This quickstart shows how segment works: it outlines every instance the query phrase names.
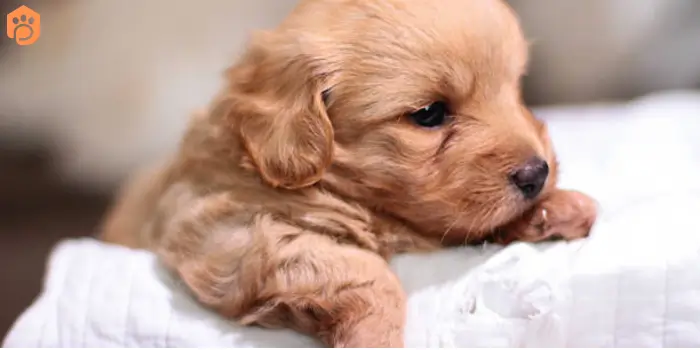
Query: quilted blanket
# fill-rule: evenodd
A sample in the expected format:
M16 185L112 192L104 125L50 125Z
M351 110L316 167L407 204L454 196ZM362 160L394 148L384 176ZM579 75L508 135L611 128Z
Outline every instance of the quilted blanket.
M643 98L629 103L537 109L537 115L547 120L562 164L561 186L588 192L600 202L600 216L589 239L566 243L495 245L455 248L428 255L401 255L391 262L409 294L406 346L417 347L700 347L700 172L700 93L677 92ZM289 331L241 327L199 306L176 279L164 270L150 253L103 244L91 238L60 242L50 256L42 293L17 321L3 342L4 347L293 347L319 346L312 339Z

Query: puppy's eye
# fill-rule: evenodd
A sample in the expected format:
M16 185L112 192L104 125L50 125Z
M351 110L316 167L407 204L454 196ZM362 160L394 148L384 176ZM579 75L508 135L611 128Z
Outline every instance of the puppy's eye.
M439 101L437 101L425 107L410 114L409 117L414 123L422 127L431 128L443 125L448 119L448 108L446 103Z

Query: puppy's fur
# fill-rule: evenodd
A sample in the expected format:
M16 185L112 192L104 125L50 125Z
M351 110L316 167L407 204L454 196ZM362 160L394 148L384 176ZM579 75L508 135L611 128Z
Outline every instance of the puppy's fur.
M406 296L385 260L398 252L433 250L444 244L459 244L483 239L498 230L503 242L518 239L537 241L555 233L571 239L586 235L596 213L585 195L555 189L557 164L544 124L535 119L521 103L519 82L526 65L527 47L513 12L501 1L423 0L312 0L303 2L277 29L255 35L245 56L227 72L228 84L209 109L193 118L176 156L169 162L136 180L123 194L105 225L104 240L155 251L166 265L177 273L202 303L246 324L291 328L313 335L331 346L402 346ZM527 200L509 181L509 175L534 156L547 160L552 171L543 191L536 200ZM441 127L424 128L412 123L407 115L435 101L447 101L451 119Z

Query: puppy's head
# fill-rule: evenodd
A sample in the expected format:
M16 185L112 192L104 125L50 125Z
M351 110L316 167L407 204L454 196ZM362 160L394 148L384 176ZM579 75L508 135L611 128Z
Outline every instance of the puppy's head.
M426 234L475 237L509 221L527 209L537 197L554 185L557 167L544 126L531 116L520 100L520 80L526 66L527 46L512 10L499 0L421 0L408 2L396 0L305 0L278 29L255 36L247 55L230 70L230 123L241 139L251 163L268 185L296 189L318 184L401 219Z

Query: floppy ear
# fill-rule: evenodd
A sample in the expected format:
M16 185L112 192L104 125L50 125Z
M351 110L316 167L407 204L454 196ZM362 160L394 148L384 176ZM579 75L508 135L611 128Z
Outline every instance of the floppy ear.
M242 141L244 147L253 164L264 180L272 186L293 189L309 186L319 181L332 159L334 133L323 102L323 91L318 70L313 66L314 60L301 52L299 46L284 40L276 40L274 33L256 38L243 60L229 71L233 103L228 118Z

